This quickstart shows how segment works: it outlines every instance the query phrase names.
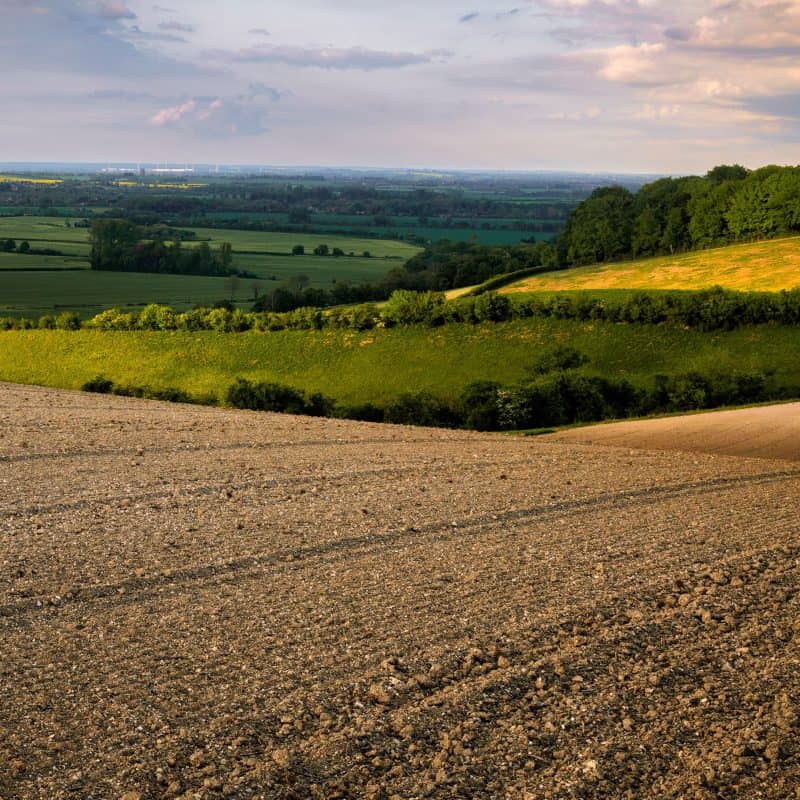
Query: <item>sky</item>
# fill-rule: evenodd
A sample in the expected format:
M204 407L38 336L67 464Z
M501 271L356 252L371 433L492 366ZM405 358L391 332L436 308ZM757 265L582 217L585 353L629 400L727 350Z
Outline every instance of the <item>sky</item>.
M652 173L700 173L719 163L800 163L800 0L404 0L392 3L358 0L272 2L266 0L141 0L0 0L0 161L157 162L520 170L555 169Z

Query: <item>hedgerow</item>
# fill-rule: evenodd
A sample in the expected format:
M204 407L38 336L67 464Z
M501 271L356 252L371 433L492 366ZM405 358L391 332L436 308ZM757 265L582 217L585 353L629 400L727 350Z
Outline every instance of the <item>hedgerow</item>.
M734 330L745 326L771 324L800 326L800 288L773 293L751 293L712 288L707 290L686 292L637 292L619 298L579 293L513 297L492 292L451 300L436 292L396 291L382 307L368 304L331 309L299 308L289 312L250 312L222 307L202 308L178 312L167 306L151 304L139 311L107 310L84 322L72 312L39 318L38 322L22 318L0 317L0 330L22 330L34 328L53 328L72 330L83 328L108 331L171 330L197 331L206 330L227 333L258 331L345 329L358 331L399 326L438 326L454 323L468 324L495 323L528 318L540 318L652 325L669 324L703 331Z

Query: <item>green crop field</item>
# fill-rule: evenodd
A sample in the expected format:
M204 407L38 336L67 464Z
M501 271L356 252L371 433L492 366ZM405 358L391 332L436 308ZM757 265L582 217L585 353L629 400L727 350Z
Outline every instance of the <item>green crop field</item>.
M77 255L59 256L24 255L14 252L10 253L0 252L0 273L4 270L48 270L71 269L88 269L88 262L85 256Z
M308 253L320 244L328 244L330 248L339 247L347 254L353 253L359 257L365 251L369 251L372 256L378 258L394 258L405 262L422 248L398 241L305 233L282 233L205 228L188 228L196 233L199 239L208 240L212 247L224 242L230 242L235 252L290 254L294 245L303 245Z
M800 328L765 326L711 334L669 326L626 325L533 319L481 326L449 325L435 330L421 327L385 329L361 333L334 330L236 334L171 332L11 331L0 333L0 380L76 389L100 373L120 384L149 385L155 388L178 387L192 393L214 393L220 397L236 377L276 381L307 390L320 391L344 403L385 402L405 392L427 391L453 400L470 381L488 379L510 384L522 377L541 351L566 342L590 358L582 372L627 378L641 386L659 373L763 371L778 385L800 386Z
M687 290L721 286L725 288L746 291L775 291L800 286L800 237L748 244L734 245L716 249L635 261L575 268L527 278L503 288L503 292L526 291L524 292L624 289L664 290L669 289Z
M299 256L269 256L245 254L235 255L234 262L236 267L256 275L262 279L284 281L292 276L305 275L310 279L310 285L329 289L335 282L348 282L352 284L379 282L392 268L403 264L403 261L342 257L319 257L311 255ZM266 289L271 287L262 287L262 291Z
M151 302L171 305L176 308L187 309L197 304L210 305L219 300L232 298L234 302L245 305L252 301L254 281L200 276L187 276L105 272L86 271L36 271L16 272L0 269L0 315L21 316L36 318L43 314L66 310L75 311L85 318L109 307L136 308ZM274 284L257 281L258 288L262 291Z
M88 229L84 227L78 228L65 226L68 221L72 225L77 219L68 220L63 218L53 217L21 216L1 216L0 221L0 240L12 238L18 242L24 240L40 243L85 243L88 255Z

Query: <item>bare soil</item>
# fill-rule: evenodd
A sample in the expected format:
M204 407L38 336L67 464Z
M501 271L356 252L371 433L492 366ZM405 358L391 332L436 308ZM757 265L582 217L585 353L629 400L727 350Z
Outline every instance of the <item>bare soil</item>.
M800 461L800 403L784 404L654 419L611 423L563 431L546 437L554 441L702 453Z
M197 408L5 385L0 395L0 798L21 798L383 798L800 798L800 464L632 449Z

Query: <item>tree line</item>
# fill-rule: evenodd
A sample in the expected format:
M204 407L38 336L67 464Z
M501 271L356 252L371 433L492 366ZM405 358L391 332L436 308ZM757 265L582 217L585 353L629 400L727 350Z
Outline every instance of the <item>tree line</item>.
M205 242L190 248L183 248L182 243L183 236L175 230L161 226L151 227L141 226L125 219L94 219L90 231L90 265L93 270L190 275L225 276L240 274L232 265L233 250L229 243L224 243L215 251Z
M644 186L635 194L622 187L599 188L572 213L558 242L559 261L562 266L584 265L636 257L664 255L751 240L773 238L800 232L800 167L767 166L753 171L739 165L721 165L712 169L703 177L664 178Z

